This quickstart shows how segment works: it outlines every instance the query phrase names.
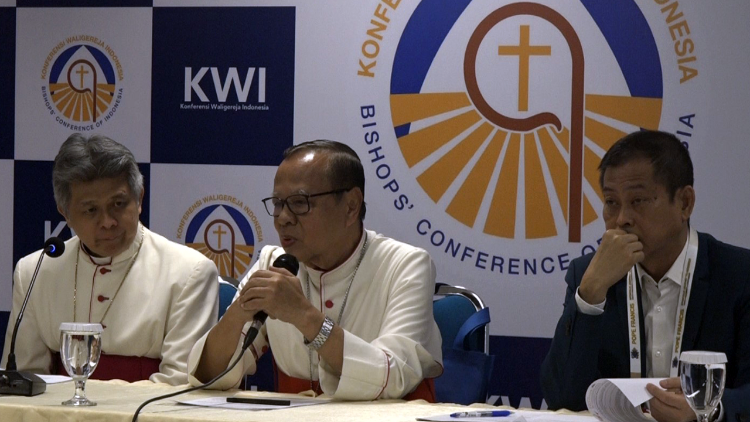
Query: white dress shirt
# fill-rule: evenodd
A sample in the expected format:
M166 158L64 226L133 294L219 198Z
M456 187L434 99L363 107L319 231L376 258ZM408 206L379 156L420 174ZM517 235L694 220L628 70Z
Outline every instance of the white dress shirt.
M642 313L644 320L646 348L646 377L664 378L670 376L670 372L675 332L675 318L677 310L688 244L688 240L686 240L684 247L667 272L658 283L642 268L640 264L636 264L641 284ZM579 312L590 315L599 315L603 313L606 300L599 304L589 304L582 299L577 290L575 297Z

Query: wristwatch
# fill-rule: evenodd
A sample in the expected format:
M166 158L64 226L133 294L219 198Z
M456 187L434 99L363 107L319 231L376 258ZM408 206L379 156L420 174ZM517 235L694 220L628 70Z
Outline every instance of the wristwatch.
M321 348L327 340L331 334L334 324L333 320L326 316L324 320L321 328L319 332L316 336L312 341L308 341L305 339L304 343L311 351L316 351Z

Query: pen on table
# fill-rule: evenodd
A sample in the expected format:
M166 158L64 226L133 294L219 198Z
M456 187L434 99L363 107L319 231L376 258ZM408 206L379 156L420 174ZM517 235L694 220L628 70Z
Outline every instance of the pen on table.
M512 414L512 412L507 410L500 410L496 411L481 411L463 412L459 412L450 414L450 417L455 418L461 418L484 417L503 417L508 416Z

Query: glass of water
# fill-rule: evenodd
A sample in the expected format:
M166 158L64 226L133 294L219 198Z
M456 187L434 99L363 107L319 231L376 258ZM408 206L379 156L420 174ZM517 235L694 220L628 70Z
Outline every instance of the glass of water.
M60 353L62 362L67 372L72 378L75 384L75 393L73 397L61 404L71 406L94 406L97 404L87 399L85 393L85 384L87 379L94 371L99 361L101 350L101 334L103 330L101 324L95 323L62 323L60 327L61 337Z
M680 362L680 373L681 387L689 405L695 412L699 422L707 422L719 403L724 391L726 374L725 367L727 359L725 354L720 352L696 351L687 351L681 353Z

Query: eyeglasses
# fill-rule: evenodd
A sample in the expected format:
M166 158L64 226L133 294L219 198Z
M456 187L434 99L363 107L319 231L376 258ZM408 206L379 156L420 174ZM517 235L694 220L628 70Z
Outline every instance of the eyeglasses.
M332 194L337 194L351 190L353 188L343 188L315 194L297 194L291 195L284 199L282 199L275 197L269 197L262 200L267 212L270 216L277 217L280 215L285 204L291 213L298 216L308 213L310 210L310 204L309 199L315 197Z

